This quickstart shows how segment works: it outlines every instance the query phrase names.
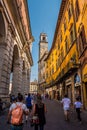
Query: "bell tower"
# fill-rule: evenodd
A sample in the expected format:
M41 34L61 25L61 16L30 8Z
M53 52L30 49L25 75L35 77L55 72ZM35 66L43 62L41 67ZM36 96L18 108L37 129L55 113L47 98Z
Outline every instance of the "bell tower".
M40 60L42 56L43 56L45 52L48 52L48 44L47 37L46 33L42 33L40 34L39 47L39 60Z

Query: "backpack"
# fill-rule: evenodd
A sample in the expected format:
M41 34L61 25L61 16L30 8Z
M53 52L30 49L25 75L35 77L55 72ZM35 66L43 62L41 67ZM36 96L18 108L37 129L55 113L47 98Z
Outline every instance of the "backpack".
M23 110L21 105L17 105L16 103L16 109L15 107L12 111L11 122L13 125L20 125L22 123L23 115Z

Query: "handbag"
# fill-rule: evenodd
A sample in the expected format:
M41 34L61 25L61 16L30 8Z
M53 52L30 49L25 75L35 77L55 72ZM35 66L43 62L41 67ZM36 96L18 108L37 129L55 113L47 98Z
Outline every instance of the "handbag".
M33 122L33 124L39 124L39 119L38 115L34 115L32 118Z

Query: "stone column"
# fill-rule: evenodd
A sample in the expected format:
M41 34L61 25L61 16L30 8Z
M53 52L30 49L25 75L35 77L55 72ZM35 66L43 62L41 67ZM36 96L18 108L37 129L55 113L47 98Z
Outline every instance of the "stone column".
M22 84L22 60L21 59L17 59L14 63L13 68L13 75L12 88L12 95L13 93L16 97L18 93L21 92Z
M27 71L25 70L23 70L22 75L22 94L25 95L23 94L28 93L26 90L27 78Z
M12 65L13 57L13 50L14 46L13 37L11 33L11 32L10 28L8 31L7 40L7 46L8 54L7 52L8 57L8 61L7 70L7 81L6 85L8 89L8 93L9 93L9 89L10 81L10 77Z
M30 69L28 69L27 72L27 90L29 93L30 83Z
M12 38L11 33L8 29L8 32L7 37L5 42L0 43L0 97L8 97L9 91L9 86L10 76L11 68L12 60L13 48L13 44L12 46L11 43L14 44L12 42Z
M6 43L2 42L4 43L0 43L0 97L5 97L7 94L6 81L7 70L6 63L7 65L7 60L5 60L5 53L6 47Z

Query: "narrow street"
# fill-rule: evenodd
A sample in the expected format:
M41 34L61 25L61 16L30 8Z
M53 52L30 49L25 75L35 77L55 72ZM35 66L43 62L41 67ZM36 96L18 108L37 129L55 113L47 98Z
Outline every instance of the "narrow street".
M70 115L70 121L68 122L67 123L64 119L63 111L61 106L60 103L56 102L58 101L52 100L45 100L45 102L47 106L47 111L48 109L46 116L46 118L47 122L45 126L45 130L66 130L64 129L69 130L78 130L76 129L81 130L87 130L87 120L86 118L87 112L82 112L82 124L78 124L80 123L77 121L75 113L72 112ZM6 122L7 114L2 115L4 114L0 115L0 130L10 130L10 124L9 126ZM29 121L28 121L27 125L25 122L24 126L24 130L33 130L34 128L30 126Z

